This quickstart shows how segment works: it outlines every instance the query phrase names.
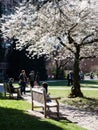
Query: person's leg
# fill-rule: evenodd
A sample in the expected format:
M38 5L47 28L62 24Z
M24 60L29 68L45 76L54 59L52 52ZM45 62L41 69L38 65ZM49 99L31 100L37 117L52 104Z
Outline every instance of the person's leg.
M23 83L20 87L20 90L22 96L22 94L24 89L22 88L24 88Z
M30 81L30 84L33 89L34 86L34 81Z
M23 92L25 95L26 91L26 83L24 81L23 86Z
M21 97L21 93L20 89L17 89L17 96L20 97Z
M68 78L68 86L70 86L70 80Z

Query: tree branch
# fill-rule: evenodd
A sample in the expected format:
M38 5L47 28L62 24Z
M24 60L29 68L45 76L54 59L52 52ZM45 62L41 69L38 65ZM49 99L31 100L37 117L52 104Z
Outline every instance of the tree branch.
M60 37L57 37L57 38L62 46L65 47L67 48L65 49L67 49L73 53L74 55L75 53L72 49L67 46L66 47L66 43L65 45Z
M77 23L71 27L68 31L68 38L69 44L74 43L75 47L76 46L76 42L74 40L71 36L70 34L73 29L79 24Z
M82 46L83 45L90 44L91 43L98 42L98 38L95 38L89 41L83 42Z
M83 39L80 45L80 46L85 44L85 40L89 38L95 34L90 34L85 37Z
M81 61L83 59L95 58L98 56L93 55L93 56L81 57L78 59Z

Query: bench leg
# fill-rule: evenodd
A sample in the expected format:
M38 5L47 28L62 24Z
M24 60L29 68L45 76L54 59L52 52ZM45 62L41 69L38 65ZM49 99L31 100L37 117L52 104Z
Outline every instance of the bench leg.
M4 96L6 97L6 92L4 92Z
M57 117L59 120L59 106L57 106Z
M32 110L34 110L34 103L32 101Z
M44 116L46 119L46 114L47 116L46 111L46 107L42 108L44 109Z

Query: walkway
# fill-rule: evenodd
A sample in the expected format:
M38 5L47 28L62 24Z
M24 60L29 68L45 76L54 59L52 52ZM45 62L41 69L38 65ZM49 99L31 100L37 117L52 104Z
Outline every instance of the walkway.
M82 110L80 110L76 108L71 106L67 106L63 104L60 104L60 113L62 114L59 114L65 118L63 119L67 118L66 119L82 127L87 129L88 130L98 130L98 111L96 112L89 112ZM31 99L30 94L25 96L24 95L24 99L31 103ZM41 114L38 116L43 116Z
M80 110L71 106L67 106L63 104L60 104L60 113L61 113L60 115L72 122L78 125L87 129L88 130L98 130L98 111L96 112L89 112L82 110ZM25 96L23 98L27 101L31 103L31 97L30 93ZM0 86L0 92L3 92L3 88L4 87ZM39 115L40 117L40 114Z

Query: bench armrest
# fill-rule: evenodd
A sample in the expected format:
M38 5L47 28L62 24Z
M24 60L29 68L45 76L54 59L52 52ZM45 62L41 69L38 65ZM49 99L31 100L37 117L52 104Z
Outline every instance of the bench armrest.
M50 100L60 100L62 98L60 97L50 97Z

